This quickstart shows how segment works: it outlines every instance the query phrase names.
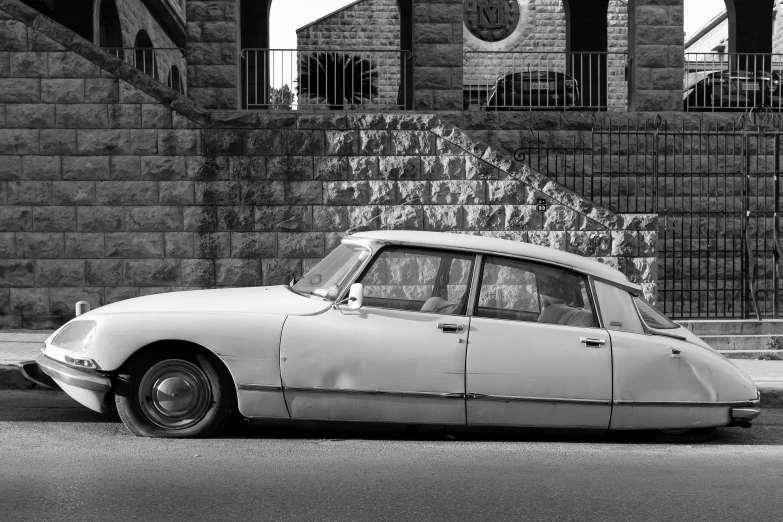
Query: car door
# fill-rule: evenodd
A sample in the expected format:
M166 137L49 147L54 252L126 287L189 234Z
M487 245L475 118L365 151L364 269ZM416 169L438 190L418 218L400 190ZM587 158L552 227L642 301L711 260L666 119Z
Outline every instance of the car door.
M476 256L462 253L416 248L388 247L380 251L357 281L364 285L364 304L359 310L350 310L346 307L331 308L318 316L290 316L284 327L281 344L281 372L287 406L293 419L453 424L465 424L464 390L465 351L469 320L466 314L469 286Z
M483 259L476 306L472 317L466 366L467 420L469 425L501 425L514 426L608 428L611 414L612 380L611 343L606 331L599 328L586 277L570 271L527 261L488 256Z

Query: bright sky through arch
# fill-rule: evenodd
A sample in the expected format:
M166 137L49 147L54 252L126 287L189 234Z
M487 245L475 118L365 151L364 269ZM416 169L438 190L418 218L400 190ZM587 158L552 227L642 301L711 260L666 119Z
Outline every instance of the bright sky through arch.
M727 8L724 0L684 0L684 7L685 29L686 37L694 34L705 25L714 17Z

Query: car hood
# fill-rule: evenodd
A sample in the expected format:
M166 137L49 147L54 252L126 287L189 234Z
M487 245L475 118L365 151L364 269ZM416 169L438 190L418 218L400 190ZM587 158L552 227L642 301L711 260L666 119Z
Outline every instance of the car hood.
M134 298L97 308L88 314L144 313L153 312L204 313L258 313L292 315L310 315L319 313L331 306L332 302L305 297L295 293L285 286L268 286L266 287L256 287L187 291L166 293Z

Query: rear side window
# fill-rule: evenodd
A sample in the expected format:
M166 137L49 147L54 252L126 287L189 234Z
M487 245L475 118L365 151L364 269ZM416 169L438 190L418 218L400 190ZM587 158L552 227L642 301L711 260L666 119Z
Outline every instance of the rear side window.
M643 334L645 333L643 326L634 306L633 297L628 291L604 283L599 281L595 281L595 286L599 305L605 328L609 330L620 331Z
M555 324L582 327L597 327L594 311L590 301L588 287L586 278L570 271L518 260L486 256L482 272L477 307L474 315L478 317Z

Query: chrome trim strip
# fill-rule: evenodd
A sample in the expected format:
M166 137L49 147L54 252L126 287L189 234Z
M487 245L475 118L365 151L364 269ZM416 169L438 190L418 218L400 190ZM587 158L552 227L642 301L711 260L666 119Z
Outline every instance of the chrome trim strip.
M248 391L271 392L282 391L282 387L277 385L268 385L246 384L241 384L236 387L240 390Z
M35 360L42 372L52 378L55 382L59 381L65 384L91 391L104 393L109 391L112 386L110 378L106 375L92 370L82 369L67 365L42 354Z
M484 400L510 402L532 402L555 403L593 404L596 405L610 405L612 401L608 400L576 399L556 398L526 397L479 394L469 393L466 397L471 400Z
M614 404L620 406L712 406L716 407L737 406L755 406L759 404L759 400L711 402L707 401L632 401L620 400L618 401L614 401Z
M376 390L336 389L338 388L315 388L291 387L285 386L283 391L293 393L327 393L340 394L363 395L378 395L407 397L430 398L457 399L464 399L465 393L450 393L428 392L400 392Z

